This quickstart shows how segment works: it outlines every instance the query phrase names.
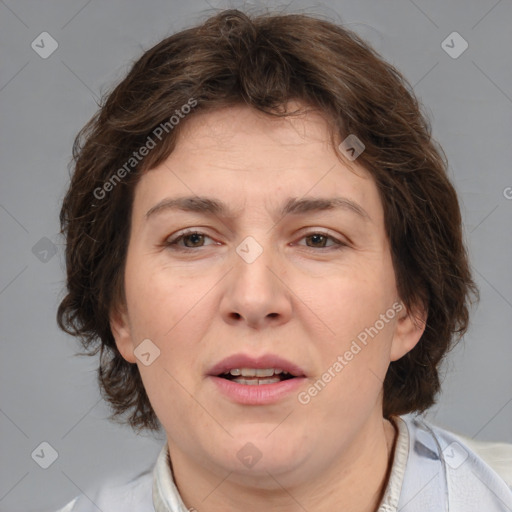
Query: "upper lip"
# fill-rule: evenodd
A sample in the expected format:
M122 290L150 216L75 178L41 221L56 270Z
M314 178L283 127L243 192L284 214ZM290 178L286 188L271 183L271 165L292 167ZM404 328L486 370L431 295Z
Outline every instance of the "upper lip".
M266 369L270 368L281 369L296 377L304 377L305 373L300 367L289 361L279 356L272 354L268 354L256 357L243 354L234 354L218 362L208 371L208 375L213 376L217 376L227 372L232 369L250 368L255 369Z

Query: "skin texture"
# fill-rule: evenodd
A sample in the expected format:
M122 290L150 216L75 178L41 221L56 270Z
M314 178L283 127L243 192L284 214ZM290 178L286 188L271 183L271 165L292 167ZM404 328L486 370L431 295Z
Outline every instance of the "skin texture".
M212 112L199 112L187 120L174 151L164 163L144 174L136 187L125 275L126 304L112 311L111 324L118 348L125 359L138 365L149 399L166 432L176 483L186 505L202 512L246 510L313 511L341 510L357 512L376 511L385 483L395 436L393 425L382 417L382 385L389 363L411 350L421 337L425 318L415 321L403 307L308 404L300 403L295 392L273 405L240 405L219 394L207 373L214 364L237 352L251 355L276 354L300 366L308 376L301 391L307 390L348 350L356 337L399 301L380 199L372 176L355 162L343 164L330 143L327 124L321 115L313 111L296 118L275 119L244 106L235 106ZM163 199L187 195L210 196L224 202L238 214L233 218L163 209L147 217L146 213ZM277 212L288 198L344 196L359 204L370 217L366 220L346 208L279 217ZM253 263L246 263L235 250L247 236L252 236L264 250ZM133 350L146 338L160 349L160 356L149 366L142 365ZM251 469L242 464L236 453L250 441L262 456ZM207 236L184 239L177 246L165 245L189 227ZM323 231L345 245L311 235Z

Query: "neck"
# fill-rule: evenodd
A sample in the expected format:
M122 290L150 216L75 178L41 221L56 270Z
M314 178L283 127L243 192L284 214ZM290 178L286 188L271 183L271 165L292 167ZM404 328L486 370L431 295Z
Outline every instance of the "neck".
M205 468L201 461L193 461L174 444L169 441L169 447L173 468L173 477L182 499L187 508L201 512L228 512L235 511L254 512L265 510L276 512L329 512L341 509L345 512L376 512L383 496L390 472L396 435L395 427L388 421L381 418L379 423L372 428L361 431L356 442L352 443L348 450L334 458L333 464L322 466L322 470L301 467L298 471L287 474L272 475L268 470L264 476L254 477L250 480L227 470L214 471Z

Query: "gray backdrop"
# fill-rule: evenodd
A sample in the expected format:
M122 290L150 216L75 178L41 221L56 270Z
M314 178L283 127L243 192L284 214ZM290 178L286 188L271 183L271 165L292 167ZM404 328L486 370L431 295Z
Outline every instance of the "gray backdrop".
M105 420L108 413L96 387L95 359L74 357L76 342L59 331L54 318L63 287L63 246L58 234L58 211L68 180L67 166L75 133L95 113L97 97L123 76L134 59L165 36L201 20L212 8L243 7L243 3L190 0L186 5L177 1L65 0L44 1L0 0L0 40L3 50L0 90L2 136L0 210L2 259L0 278L1 334L0 459L0 512L53 510L81 492L106 481L118 482L152 465L165 437L138 436ZM462 202L465 230L474 270L482 295L469 332L446 366L444 392L428 416L438 424L477 439L512 441L512 346L510 338L512 327L512 243L510 224L512 217L511 132L512 94L510 49L512 45L512 5L510 1L482 0L444 2L440 0L332 1L322 3L292 2L286 7L268 1L263 5L324 15L357 31L407 76L430 116L435 137L442 144L450 161L451 173ZM247 9L263 3L245 2Z

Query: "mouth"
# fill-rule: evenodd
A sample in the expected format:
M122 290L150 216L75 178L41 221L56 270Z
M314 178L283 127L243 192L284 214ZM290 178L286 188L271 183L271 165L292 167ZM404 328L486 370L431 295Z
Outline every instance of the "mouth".
M271 354L256 357L243 354L235 354L224 359L213 366L207 374L216 391L233 402L246 405L267 405L274 404L291 396L307 382L306 373L298 366L279 356Z
M239 384L248 385L258 385L273 384L295 378L296 376L280 368L233 368L216 376Z
M208 371L208 375L225 379L241 384L252 385L258 385L271 383L275 383L299 377L306 377L305 372L297 365L279 356L272 354L268 354L256 357L243 354L235 354L222 360L216 364Z

